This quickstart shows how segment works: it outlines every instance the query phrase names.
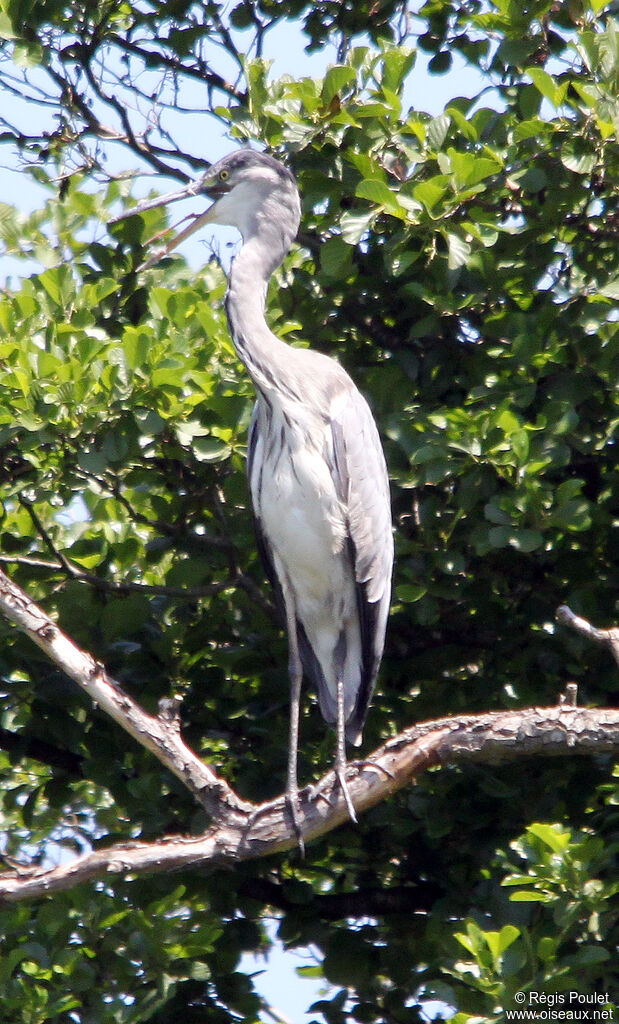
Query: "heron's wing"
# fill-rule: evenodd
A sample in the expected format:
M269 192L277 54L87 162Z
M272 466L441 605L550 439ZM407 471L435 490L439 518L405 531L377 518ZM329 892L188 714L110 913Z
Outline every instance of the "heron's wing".
M282 616L284 611L283 597L275 569L273 560L268 542L263 530L254 495L260 491L260 482L256 480L254 474L260 474L260 468L261 452L259 451L260 441L258 425L258 403L256 403L253 410L248 437L247 466L247 473L254 506L254 524L258 551L268 579L274 591L278 608Z
M331 405L331 425L333 442L334 475L340 497L347 510L348 530L355 575L361 632L363 665L362 678L354 713L347 725L347 736L351 742L358 741L373 691L383 649L386 625L390 601L393 560L393 542L388 475L379 435L367 402L353 386L336 396Z
M263 451L259 428L259 406L257 401L253 410L248 436L247 473L252 498L257 549L267 577L275 595L277 610L284 625L286 620L284 599L281 585L277 575L271 549L260 518L258 494L260 494Z

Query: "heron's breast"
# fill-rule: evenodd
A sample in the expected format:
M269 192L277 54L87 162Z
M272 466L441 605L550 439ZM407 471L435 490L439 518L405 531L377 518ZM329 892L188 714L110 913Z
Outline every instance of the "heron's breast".
M293 430L284 429L265 439L257 452L258 460L254 466L250 483L254 505L271 548L279 557L292 580L303 578L306 587L322 599L344 569L342 562L347 532L344 510L338 498L328 463L323 457L320 438L305 439Z

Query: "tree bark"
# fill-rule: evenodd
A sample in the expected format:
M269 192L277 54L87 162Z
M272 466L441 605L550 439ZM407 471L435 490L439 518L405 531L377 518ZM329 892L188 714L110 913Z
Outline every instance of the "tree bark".
M53 869L22 867L0 876L0 902L17 902L69 889L78 884L114 874L127 875L167 871L192 866L210 870L240 861L292 849L299 841L288 815L284 796L257 805L244 800L208 766L202 763L182 740L174 701L161 702L159 716L148 715L131 699L90 654L80 649L25 593L0 570L0 611L32 640L135 739L148 749L185 784L212 817L212 826L200 836L167 837L156 842L119 844L84 855ZM534 755L549 756L571 754L591 755L619 750L619 709L583 709L575 706L575 687L570 683L567 697L557 706L449 717L414 725L383 744L365 760L348 763L347 783L356 813L361 814L410 783L432 766L508 761ZM301 831L305 844L335 828L348 818L347 807L333 770L300 792Z

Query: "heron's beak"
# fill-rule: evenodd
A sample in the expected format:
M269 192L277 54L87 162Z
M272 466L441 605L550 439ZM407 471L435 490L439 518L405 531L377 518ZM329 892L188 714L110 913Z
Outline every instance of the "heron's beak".
M145 200L111 220L108 224L113 225L135 214L140 214L149 210L169 205L178 201L198 196L203 196L215 200L225 193L226 189L210 181L208 172L203 178L192 181L182 188L174 192L152 199ZM190 223L170 240L156 250L150 258L137 269L141 270L146 269L156 263L160 259L173 251L186 239L212 220L215 202L203 214L189 214ZM159 240L166 233L165 231L149 241L147 245Z

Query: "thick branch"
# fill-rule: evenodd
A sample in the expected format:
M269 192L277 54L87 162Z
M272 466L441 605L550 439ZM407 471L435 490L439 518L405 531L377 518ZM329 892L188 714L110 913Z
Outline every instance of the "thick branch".
M531 755L595 754L619 750L619 709L582 709L565 706L440 719L412 727L377 749L366 761L350 763L347 774L348 787L358 815L418 778L425 770L438 764L479 763L516 760ZM174 837L151 843L121 844L86 855L52 870L26 869L0 875L0 902L17 902L69 889L80 883L115 874L124 875L161 872L190 867L210 870L241 861L291 849L297 845L297 836L290 826L283 797L249 809L243 816L237 813L198 837ZM330 831L347 819L347 809L332 771L300 794L302 830L305 843Z
M257 806L244 801L182 742L174 701L162 702L158 717L149 716L126 694L91 655L77 647L29 597L0 570L0 611L29 637L131 735L180 778L213 817L214 825L201 836L167 838L157 842L120 844L79 857L75 861L50 870L25 868L0 876L0 900L15 902L70 888L79 883L109 875L167 871L192 865L208 869L291 849L299 842L289 818L284 796ZM379 803L437 764L482 763L513 760L530 755L595 754L619 750L619 709L581 709L575 706L575 693L557 707L444 718L411 727L376 750L367 760L348 764L347 787L358 815ZM333 771L300 793L301 832L306 843L328 832L348 818L347 808Z
M162 714L156 717L147 714L122 690L120 686L90 654L81 649L61 631L46 613L29 598L26 594L0 570L0 609L4 615L35 642L63 671L87 692L92 699L141 744L148 749L180 779L216 820L237 810L246 811L251 805L244 803L224 781L186 746L181 737L177 719L169 714Z

